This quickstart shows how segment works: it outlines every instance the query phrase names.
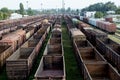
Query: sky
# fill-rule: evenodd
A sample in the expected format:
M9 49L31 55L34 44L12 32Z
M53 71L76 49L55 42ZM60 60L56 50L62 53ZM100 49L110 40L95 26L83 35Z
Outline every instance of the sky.
M19 3L23 3L25 9L28 9L26 8L31 7L33 9L48 9L55 8L53 9L58 8L62 8L62 0L4 0L0 0L0 8L5 7L7 7L9 9L19 9ZM69 7L73 9L81 9L90 5L93 4L100 2L101 2L105 3L109 1L113 2L118 6L120 6L120 0L64 0L66 10L68 7ZM26 2L28 1L28 3Z

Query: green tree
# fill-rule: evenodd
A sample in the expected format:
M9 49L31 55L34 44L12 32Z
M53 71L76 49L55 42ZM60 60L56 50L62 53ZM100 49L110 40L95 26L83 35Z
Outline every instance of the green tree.
M115 11L117 8L115 4L113 3L115 2L109 2L111 1L107 2L104 6L105 11Z
M115 17L119 20L120 20L120 16Z
M23 16L25 13L24 7L22 3L20 3L19 8L20 6L20 10L19 10L21 15Z
M0 20L4 19L3 18L3 12L0 11Z
M9 12L8 8L4 7L2 9L1 7L1 12L5 13L9 13Z
M105 15L101 12L96 12L95 14L95 18L101 18Z
M116 11L116 14L120 14L120 7L118 7Z
M32 9L30 8L28 8L27 12L27 16L28 15L32 16L34 14Z
M13 12L18 13L20 14L20 10L16 10Z
M33 14L36 15L40 14L40 11L34 10L33 9Z
M69 6L68 9L66 11L67 13L71 13L71 8Z
M12 11L7 8L7 7L5 7L1 8L0 12L1 11L0 15L0 19L6 19L10 16L11 12Z
M76 9L76 14L79 15L79 9Z
M9 14L5 13L3 13L3 19L7 19L9 16Z
M103 4L105 3L98 3L94 4L82 9L82 12L87 11L99 11L105 13L107 12L105 11L115 11L117 8L115 4L113 3L115 2L106 2L108 3Z

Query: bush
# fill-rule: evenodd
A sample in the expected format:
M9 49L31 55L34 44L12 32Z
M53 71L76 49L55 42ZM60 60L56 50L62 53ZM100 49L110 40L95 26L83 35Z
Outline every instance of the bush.
M101 18L105 15L101 12L96 12L95 14L95 18Z

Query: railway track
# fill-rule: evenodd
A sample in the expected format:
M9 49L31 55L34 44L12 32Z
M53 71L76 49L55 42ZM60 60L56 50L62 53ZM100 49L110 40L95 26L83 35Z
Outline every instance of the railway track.
M8 68L3 65L8 61L5 60L9 57L13 55L11 54L17 54L15 53L18 49L19 51L19 48L27 47L26 49L30 48L26 46L24 46L24 44L26 45L27 43L31 43L30 47L31 46L32 46L31 51L33 50L33 53L30 52L30 54L34 54L37 55L37 53L40 53L39 50L41 48L42 44L40 44L45 42L43 41L46 39L43 39L47 37L45 36L49 33L49 29L46 30L46 27L49 26L50 26L52 22L51 23L47 25L46 23L49 23L46 21L45 22L45 17L41 18L35 19L34 20L25 22L24 23L20 23L20 26L19 23L15 28L14 25L18 23L14 23L14 22L10 24L14 24L9 26L11 27L4 28L0 32L4 32L2 33L2 37L0 41L1 42L0 46L4 45L5 41L4 43L5 39L6 41L6 43L10 43L8 42L11 41L10 47L7 45L9 44L5 44L5 46L9 47L9 49L7 49L5 48L3 52L0 53L1 54L8 57L3 57L6 59L4 59L2 58L4 60L1 60L1 55L0 55L0 64L1 64L2 61L3 64L1 65L0 66L0 71L1 69L0 76L0 80L7 80L9 77L6 76L11 76L11 74L9 74L9 66ZM34 74L31 74L29 78L31 80L32 77L32 79L34 78ZM38 50L37 48L39 47L37 44L37 43L39 40L40 47ZM12 71L15 72L16 70L17 73L17 68L19 71L19 68L18 67L20 66L16 67L16 69L12 69L15 70L15 71ZM46 18L46 20L53 20L54 19L48 18ZM28 67L32 68L31 67L31 66L28 65ZM28 55L27 58L25 59L29 59L28 57L29 57ZM42 41L40 43L39 39ZM7 29L9 29L9 32L8 30L4 30ZM35 57L33 56L35 59L36 57L35 55ZM7 25L7 24L8 23L4 24ZM29 62L30 62L30 60L28 60ZM34 68L33 72L35 70ZM24 74L23 71L22 74ZM43 27L44 25L45 27ZM45 29L45 33L44 31ZM8 39L9 41L7 41ZM34 49L35 47L36 49ZM34 52L35 50L35 54ZM6 54L4 54L2 53L4 53ZM31 64L33 62L30 63ZM19 75L21 75L20 73ZM23 77L22 75L21 77ZM41 40L40 38L41 37ZM12 45L13 44L15 45ZM10 55L8 56L7 55ZM7 73L8 72L8 75ZM27 77L28 79L28 76Z
M104 31L104 32L108 34L109 38L113 40L118 43L120 43L120 30L118 28L115 33L116 34L110 34ZM93 27L91 27L97 30L103 31L103 30Z
M116 38L120 39L120 34L116 33L114 35Z
M120 29L117 29L115 33L116 34L110 34L107 32L102 30L95 27L92 27L94 26L90 24L88 25L91 25L91 27L97 30L103 31L104 32L108 34L109 38L113 40L118 43L120 43L120 39L119 41L120 37Z
M92 24L91 27L91 28L95 28L94 29L102 31L108 34L109 38L113 40L118 43L120 43L120 29L117 29L115 33L116 34L109 34L109 33L95 27L92 27Z
M120 37L116 35L108 35L109 38L114 41L118 43L120 43Z
M117 29L116 33L111 35L108 35L108 37L118 43L120 43L120 30Z
M109 38L107 38L107 34L106 34L100 31L95 29L91 29L91 28L89 28L89 26L83 26L83 28L80 28L82 32L83 31L84 34L86 34L87 39L91 42L94 47L96 47L97 50L99 50L100 53L97 53L97 51L96 52L91 52L91 54L90 54L90 51L93 51L93 50L91 50L92 49L92 46L91 47L89 47L89 49L87 49L88 48L88 45L87 44L86 45L83 45L83 42L80 41L79 43L74 42L73 44L74 44L75 47L75 50L76 50L76 56L78 56L77 58L78 58L78 62L79 62L79 64L82 64L80 66L83 69L81 70L84 78L86 80L87 79L87 80L90 79L91 80L91 79L95 79L96 80L98 78L98 75L99 75L99 79L101 79L102 80L104 78L106 80L106 79L110 79L110 76L111 76L112 78L114 77L115 80L117 80L120 79L119 73L117 73L115 69L118 69L119 70L119 64L118 64L119 61L118 61L118 56L117 56L117 53L114 52L117 51L117 48L115 49L115 47L117 47L120 44L114 43L112 40L109 39ZM109 77L108 76L102 76L102 77L100 77L101 75L104 75L105 72L103 71L103 69L107 69L107 71L110 71L110 69L114 70L111 75L111 73L110 74L108 72L107 75L110 75ZM118 39L119 38L119 35L116 35L116 34L108 34L115 38L115 35L117 38L116 39ZM91 57L91 55L94 55L97 54L97 56L96 57L94 56L94 57L90 58ZM98 54L100 56L99 59L96 58L98 57ZM114 77L115 75L118 75L119 77ZM114 45L113 47L111 47L111 45ZM106 64L103 64L104 61ZM105 58L103 58L103 54ZM108 60L110 60L109 62L107 62ZM95 75L93 71L95 71ZM82 25L79 26L82 27ZM88 53L89 53L89 56L88 56ZM101 66L102 68L99 68ZM97 76L96 76L96 73L97 73ZM114 76L112 74L115 74ZM100 70L97 69L99 68ZM91 77L89 78L90 75ZM80 48L82 49L80 50ZM115 49L115 51L113 51ZM97 59L97 61L95 59ZM99 63L97 61L99 61ZM102 61L101 63L100 61ZM108 66L106 67L106 65ZM93 77L93 75L95 76ZM106 60L103 60L106 59ZM102 74L99 74L102 73ZM92 74L92 77L91 74ZM85 27L87 27L85 28ZM114 47L114 46L116 46ZM85 47L87 47L85 48ZM110 48L112 48L110 49ZM87 54L85 55L85 54ZM90 57L88 58L88 57ZM102 57L100 58L100 57ZM110 61L112 61L110 62ZM92 63L92 62L94 62ZM111 63L109 64L109 63ZM112 63L114 63L112 64ZM113 64L115 64L113 65ZM116 65L114 66L114 65ZM87 69L87 68L89 68ZM90 69L90 68L92 68ZM104 68L102 69L102 68ZM101 72L99 73L99 72ZM88 73L90 73L88 74ZM95 78L95 77L97 77ZM69 29L69 28L68 29ZM107 39L106 39L107 38ZM101 40L100 39L101 39ZM99 40L100 40L100 41ZM86 42L85 42L86 43ZM82 44L82 45L81 44ZM90 45L90 44L89 44ZM107 46L107 47L106 47ZM82 48L81 47L82 47ZM109 47L109 48L108 48ZM84 50L84 51L83 51ZM89 51L90 50L90 51ZM95 51L95 50L94 50ZM87 52L88 51L88 52ZM94 53L94 54L93 54ZM79 57L80 56L80 57ZM94 58L95 57L95 58ZM102 59L103 58L103 59ZM107 60L107 61L106 60ZM89 63L90 62L90 63ZM110 64L111 64L111 65ZM82 67L81 66L82 66ZM99 67L98 66L99 66ZM92 70L91 70L92 69ZM83 70L83 71L82 71ZM87 71L86 71L87 70Z

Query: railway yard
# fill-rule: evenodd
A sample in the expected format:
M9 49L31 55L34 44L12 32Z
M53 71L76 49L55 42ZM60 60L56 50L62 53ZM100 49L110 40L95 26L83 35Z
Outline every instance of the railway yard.
M98 21L97 20L80 17L76 16L66 15L42 15L40 16L34 16L26 17L19 19L5 20L0 22L0 80L120 80L120 30L115 27L114 23Z

